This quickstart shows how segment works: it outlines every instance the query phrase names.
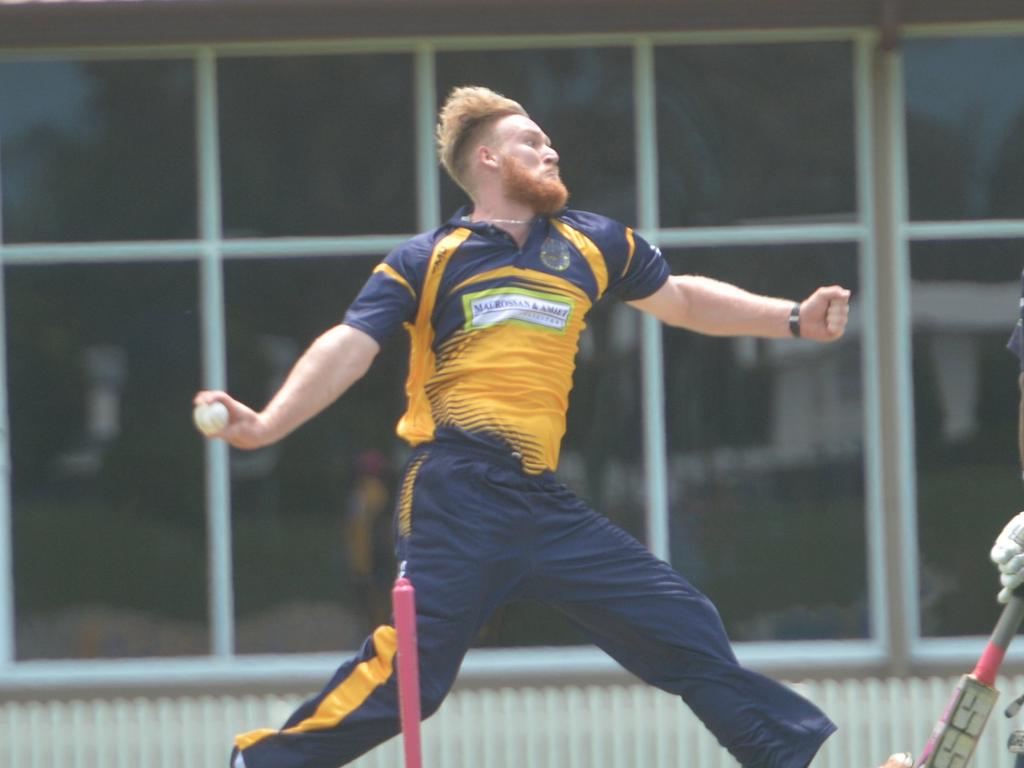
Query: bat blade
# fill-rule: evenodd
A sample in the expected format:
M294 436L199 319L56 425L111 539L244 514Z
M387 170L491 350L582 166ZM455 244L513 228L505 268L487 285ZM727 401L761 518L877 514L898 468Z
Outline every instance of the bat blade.
M919 768L963 768L968 764L998 697L996 689L981 682L971 675L964 675L960 679L945 712L936 725L918 764Z
M964 768L972 756L998 697L994 682L1009 644L1024 618L1024 601L1019 597L1012 597L1003 610L986 647L972 673L961 677L942 716L936 724L917 764L917 768Z

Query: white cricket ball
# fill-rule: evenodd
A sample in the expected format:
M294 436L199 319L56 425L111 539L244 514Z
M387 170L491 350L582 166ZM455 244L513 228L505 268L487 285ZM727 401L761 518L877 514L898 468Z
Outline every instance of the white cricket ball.
M220 432L229 423L229 413L227 407L219 401L210 403L200 404L196 406L193 412L193 419L196 426L204 435L211 436Z

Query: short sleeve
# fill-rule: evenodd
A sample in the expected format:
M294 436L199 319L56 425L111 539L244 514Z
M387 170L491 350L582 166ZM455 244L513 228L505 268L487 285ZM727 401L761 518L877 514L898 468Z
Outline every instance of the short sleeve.
M626 241L627 253L625 261L616 279L610 280L609 291L618 298L624 301L634 301L648 297L662 287L669 277L669 268L663 256L658 248L649 243L627 227L624 233Z
M607 217L589 212L570 210L564 214L564 222L582 232L595 243L604 258L608 279L606 291L623 301L631 301L645 298L658 290L669 278L669 270L660 250L635 233L633 229Z
M419 292L429 253L424 257L424 249L417 239L403 245L393 251L379 263L345 314L343 323L363 331L382 344L396 332L404 323L413 321L418 304Z

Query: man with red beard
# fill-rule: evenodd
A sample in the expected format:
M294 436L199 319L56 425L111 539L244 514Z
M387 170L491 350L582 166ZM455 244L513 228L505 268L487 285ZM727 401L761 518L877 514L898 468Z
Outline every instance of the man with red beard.
M340 323L313 342L269 404L258 413L223 392L199 392L196 403L223 402L229 409L230 423L216 436L239 448L255 448L279 440L334 401L365 373L383 343L404 326L411 338L406 410L396 430L414 449L406 467L395 511L396 553L416 591L423 714L428 716L441 706L469 646L488 617L507 600L534 599L555 607L627 669L651 684L680 696L743 766L805 768L835 727L819 709L789 688L738 665L716 609L706 597L624 531L590 509L555 477L578 341L588 309L608 292L671 325L714 335L799 336L825 342L841 338L847 322L849 291L837 286L822 287L802 302L755 295L731 285L696 276L671 276L659 251L628 227L599 215L565 208L568 196L550 140L519 104L485 88L455 88L440 111L437 135L441 163L473 201L440 227L409 240L382 260ZM400 732L395 675L396 632L387 624L376 629L356 657L343 664L321 692L299 707L281 728L236 736L232 768L335 768ZM894 756L886 766L907 765L902 756Z

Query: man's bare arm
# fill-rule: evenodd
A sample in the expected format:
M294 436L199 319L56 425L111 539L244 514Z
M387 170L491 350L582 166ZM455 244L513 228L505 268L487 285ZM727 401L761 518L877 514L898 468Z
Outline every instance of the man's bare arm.
M750 293L734 285L710 278L692 275L674 275L652 296L629 303L634 307L651 314L670 325L710 335L725 336L750 336L782 338L790 335L790 315L795 301ZM818 289L801 303L799 329L802 337L820 341L832 341L842 336L847 323L850 292L839 286L827 286Z
M329 406L366 373L380 349L379 344L363 331L342 324L333 327L316 339L296 362L282 386L262 411L257 412L222 391L200 391L194 398L195 404L219 401L227 406L230 417L229 424L214 436L224 440L236 448L255 449L278 441Z

